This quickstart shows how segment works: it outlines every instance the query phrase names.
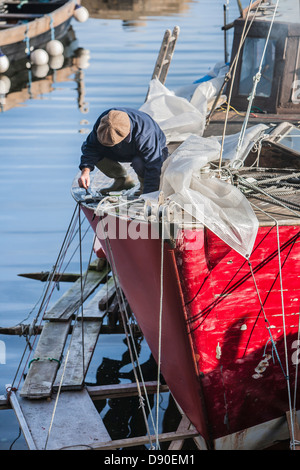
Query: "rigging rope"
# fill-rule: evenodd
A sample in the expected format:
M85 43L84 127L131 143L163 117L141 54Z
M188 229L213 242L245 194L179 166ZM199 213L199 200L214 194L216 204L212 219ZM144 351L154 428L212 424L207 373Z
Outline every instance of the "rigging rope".
M58 402L60 396L64 378L65 373L69 358L72 343L75 331L75 327L78 321L79 311L81 307L82 315L81 325L82 341L82 360L83 364L82 377L83 382L85 374L84 365L84 332L83 309L83 294L87 278L88 273L88 269L87 269L83 280L82 265L82 261L81 238L80 240L80 271L81 279L80 277L81 289L81 304L79 307L75 316L73 328L72 332L71 337L67 351L63 370L60 381L51 417L50 425L49 426L44 450L46 451L49 440L57 408ZM95 235L90 252L90 258L89 256L88 266L90 265L91 259L93 253L96 237ZM81 211L80 203L78 203L79 216L78 218L79 222L80 227L80 209ZM79 231L80 235L81 233L80 229Z
M157 374L157 389L156 410L156 444L159 449L158 435L159 415L159 396L160 380L161 358L161 352L162 330L162 325L163 303L163 287L164 265L164 212L167 206L164 206L162 210L161 217L161 224L162 228L161 239L161 254L160 277L160 294L159 317L159 322L158 329L159 333L158 342L158 359L157 363L158 367Z
M234 71L235 69L232 80L233 83L236 71L236 64L238 60L240 52L240 48L239 46L238 51L233 60L228 71L225 76L224 81L214 101L209 114L206 120L206 127L207 127L211 120L212 116L216 109L219 99L221 96L226 85L229 81L231 78L232 69L234 68ZM248 28L246 32L243 37L244 29L243 31L240 42L240 46L242 46L247 36L249 31L258 11L260 4L259 4L251 20ZM247 12L245 23L244 27L245 26L249 15ZM227 102L228 106L230 106L230 98Z
M265 56L270 37L271 32L274 22L278 7L279 0L277 0L270 25L267 36L260 63L258 71L254 77L254 82L252 90L248 98L249 101L246 114L245 119L243 123L239 137L238 144L236 150L236 159L239 160L239 153L241 149L244 139L246 130L248 123L249 118L252 107L253 101L255 97L258 84L261 78L261 74L263 63Z
M243 44L248 33L254 20L256 14L258 10L259 4L254 15L246 32L246 28L253 0L250 0L249 9L248 9L239 45L238 50L230 69L230 74L233 67L233 74L230 85L229 94L227 101L227 106L226 113L223 130L221 145L219 160L219 170L220 172L222 161L223 152L226 130L230 107L232 93L238 62ZM227 76L230 77L230 75Z
M50 301L51 296L54 290L56 283L53 283L54 277L56 272L61 266L63 262L66 255L67 250L70 245L72 237L77 221L76 217L77 211L77 204L73 213L67 230L58 255L55 263L48 277L48 282L45 287L43 297L39 309L35 318L32 325L31 331L33 332L35 326L42 311L45 312L46 308ZM15 375L11 387L13 388L22 363L29 345L28 340L27 342L21 358ZM28 356L23 369L23 373L21 374L17 388L18 389L20 385L21 381L29 360L33 347L38 336L36 332L34 339L31 349ZM41 324L43 320L42 316L40 323ZM51 285L52 287L50 292Z
M296 377L295 380L295 387L294 404L294 408L292 407L292 403L290 383L289 366L288 361L287 338L286 331L285 312L283 290L282 272L281 255L280 243L279 226L278 222L272 215L260 208L252 204L256 208L258 209L271 219L274 223L276 227L277 248L278 256L279 275L280 283L281 309L282 313L283 329L284 345L285 355L286 369L286 373L283 372L287 382L287 388L289 405L290 417L290 424L291 428L292 440L291 445L293 449L295 448L294 421L293 412L295 412L296 388ZM278 358L280 365L283 370L277 349L273 338L270 329L270 325L266 317L265 311L260 297L252 268L249 259L248 260L250 270L252 275L256 290L261 306L265 319L269 325L268 329L270 336L273 347L274 346L277 358ZM299 335L300 317L299 319L298 332L298 337Z
M78 209L79 231L79 247L80 257L79 255L80 261L80 281L81 287L80 291L81 301L81 314L82 318L81 325L82 347L82 369L83 379L84 377L84 369L85 371L84 364L84 332L83 311L83 301L84 303L83 294L84 289L83 280L82 258L82 250L81 229L81 211L80 202L78 205ZM95 237L94 235L94 240L92 246L93 248L95 244ZM89 260L88 267L90 263L90 261ZM91 249L91 253L93 252ZM90 258L91 260L91 256L90 254ZM86 274L87 276L87 272L86 270Z
M105 242L106 249L111 262L111 269L116 289L116 293L120 310L129 351L130 356L133 368L133 371L137 387L140 404L142 411L151 449L153 449L152 439L145 411L144 400L142 394L135 363L136 362L139 372L148 408L149 413L154 429L155 429L154 421L152 416L152 412L148 397L148 395L143 377L143 374L140 365L137 352L134 341L130 342L129 333L132 339L134 336L130 325L126 307L122 290L119 285L115 261L108 234L105 231L105 227L103 222L103 218L99 215L99 221L101 225ZM135 361L134 359L131 344L132 343L135 355Z
M299 214L293 210L290 206L289 208L288 203L290 203L290 201L282 202L277 198L273 196L266 191L265 191L261 188L259 188L255 185L246 180L243 176L238 176L238 179L240 183L246 187L251 189L268 197L272 202L272 204L279 205L287 209L292 213L298 218L299 218Z

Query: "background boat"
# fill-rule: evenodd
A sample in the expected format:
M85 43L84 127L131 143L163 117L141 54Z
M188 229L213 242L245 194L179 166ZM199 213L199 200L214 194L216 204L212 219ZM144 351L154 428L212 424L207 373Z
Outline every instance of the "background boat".
M0 14L0 46L2 53L12 60L16 60L30 55L30 48L36 49L50 41L54 35L57 40L64 36L75 11L76 5L73 0L68 1L54 1L46 3L36 2L8 2L2 4L2 10Z

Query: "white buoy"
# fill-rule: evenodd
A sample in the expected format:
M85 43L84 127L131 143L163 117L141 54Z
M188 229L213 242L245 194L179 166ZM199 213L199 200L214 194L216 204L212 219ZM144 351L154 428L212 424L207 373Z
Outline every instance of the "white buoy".
M0 53L0 73L4 73L8 70L9 66L10 65L9 60L7 56L1 52Z
M59 56L62 54L63 54L64 49L63 44L59 41L54 39L54 40L49 41L46 46L46 49L47 53L51 56Z
M49 56L47 52L45 50L41 49L35 49L31 54L31 63L35 65L44 65L48 63L49 61Z
M49 65L47 64L43 64L41 65L33 65L32 67L32 71L33 75L37 78L42 78L46 77L49 71Z
M9 78L7 76L3 75L1 76L0 77L0 95L6 95L9 91L11 86L11 82Z
M90 52L88 49L80 48L77 52L76 58L74 60L74 64L80 69L87 69L89 66Z
M64 55L62 54L60 55L54 56L50 56L49 64L50 68L54 70L58 70L58 69L62 68L62 67L64 63Z
M89 13L87 9L83 6L79 5L76 5L73 15L76 20L80 22L86 22L89 17Z

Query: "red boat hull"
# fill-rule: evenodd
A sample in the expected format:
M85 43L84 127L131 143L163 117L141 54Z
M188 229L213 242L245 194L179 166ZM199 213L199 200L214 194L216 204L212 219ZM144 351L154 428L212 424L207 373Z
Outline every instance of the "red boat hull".
M299 316L300 226L284 226L279 228L279 239L275 227L261 227L250 259L251 264L205 228L180 232L175 250L165 241L164 250L161 371L173 395L193 424L208 443L218 438L232 434L285 415L289 408L288 386L293 394L295 366L297 355L297 340ZM113 216L106 217L106 225L114 225L115 234L107 243L91 210L83 207L84 212L97 234L109 260L115 265L121 286L156 360L158 360L161 262L161 239L148 237L124 237L124 225L130 230L135 223L134 233L138 234L141 230L137 221L122 221L123 236L120 236L120 219ZM280 262L283 269L279 270L278 239L280 244Z
M285 226L279 228L280 258L282 269L279 269L277 227L260 227L250 260L251 264L207 230L203 230L203 247L193 251L193 243L189 242L190 251L184 237L177 251L178 266L191 332L194 350L198 360L198 367L202 377L202 385L210 430L214 439L246 429L282 416L290 409L288 387L293 395L295 365L297 354L297 343L299 310L300 288L299 278L300 268L300 226Z

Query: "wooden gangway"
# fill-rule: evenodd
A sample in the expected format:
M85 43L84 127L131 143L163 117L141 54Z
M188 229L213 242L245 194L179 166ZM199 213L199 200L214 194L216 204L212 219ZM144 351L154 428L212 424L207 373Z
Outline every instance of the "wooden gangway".
M29 450L57 450L62 449L85 450L93 449L102 450L110 450L145 445L158 437L149 435L119 440L112 440L103 422L95 405L95 401L109 398L126 397L138 394L138 390L142 390L142 384L123 384L100 386L86 386L84 380L95 349L101 337L101 330L105 327L103 319L116 312L116 286L107 265L100 270L95 269L95 265L91 265L84 277L85 281L83 292L80 276L73 276L73 285L44 315L39 337L22 388L18 390L7 385L7 396L0 397L0 409L13 408ZM158 438L160 442L170 442L170 449L177 450L181 448L185 439L192 438L198 447L203 447L203 441L186 417L181 411L182 419L176 431L160 434ZM157 382L145 382L142 393L157 393ZM120 325L110 319L111 327L120 332ZM169 391L167 385L159 385L159 392ZM77 313L83 299L82 316Z

